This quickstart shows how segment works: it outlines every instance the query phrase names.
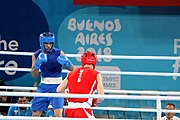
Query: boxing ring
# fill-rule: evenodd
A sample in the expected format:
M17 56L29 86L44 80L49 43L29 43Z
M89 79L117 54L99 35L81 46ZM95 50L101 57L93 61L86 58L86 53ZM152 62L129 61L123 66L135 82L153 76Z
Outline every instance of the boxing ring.
M42 93L22 92L4 92L0 91L0 96L25 96L32 97L36 96L43 97L49 97L80 98L101 98L113 100L119 99L136 100L144 100L144 101L148 100L152 100L156 102L156 108L133 108L113 107L90 107L94 110L101 110L122 111L128 111L149 112L155 112L156 114L156 119L160 120L162 112L171 112L180 113L180 110L168 110L162 109L161 104L162 106L162 100L171 100L180 101L180 92L156 91L148 91L128 90L105 90L105 93L109 93L111 94L100 95L94 94L96 95L80 94L70 94L50 93ZM113 55L109 56L101 55L97 55L98 58L102 58L123 59L132 59L132 60L136 59L140 59L145 60L145 59L154 60L180 60L180 57L162 56L117 56ZM142 72L116 71L98 71L102 74L114 74L129 75L133 75L154 76L180 76L180 74L178 73L172 73L152 72ZM20 90L35 90L38 88L34 87L29 87L9 86L0 86L0 89L4 89L9 90L7 89ZM32 119L43 119L41 118L43 117L37 117L7 116L0 116L0 119L17 119L15 120L27 119L31 120ZM11 55L23 55L30 56L34 53L26 52L16 52L0 51L0 54ZM30 72L32 68L6 68L0 67L0 70L8 70L19 71ZM13 106L26 107L30 107L30 104L16 104L4 103L0 103L0 106ZM80 55L68 54L65 55L68 57L80 57ZM43 118L44 119L60 119L60 118L44 117ZM129 94L127 93L134 94L142 94L140 95L119 95L122 94ZM76 118L61 118L63 120L64 119L78 119ZM66 70L61 71L65 73L69 72ZM68 108L65 105L64 108ZM102 119L98 118L96 118L100 120ZM166 95L168 96L163 96ZM51 107L53 106L48 106Z

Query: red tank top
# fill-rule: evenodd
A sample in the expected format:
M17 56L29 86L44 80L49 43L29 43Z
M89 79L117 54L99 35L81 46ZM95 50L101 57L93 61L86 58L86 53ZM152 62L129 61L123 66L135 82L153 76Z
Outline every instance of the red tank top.
M77 68L77 69L69 73L68 78L68 84L69 94L93 94L97 88L97 74L100 73L95 70L88 67L80 67L82 68ZM84 102L88 101L88 98L68 98L68 101L71 102Z

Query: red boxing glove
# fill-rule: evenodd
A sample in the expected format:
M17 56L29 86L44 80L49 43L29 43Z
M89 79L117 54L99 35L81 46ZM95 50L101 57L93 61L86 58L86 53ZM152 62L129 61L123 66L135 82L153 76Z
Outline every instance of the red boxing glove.
M90 107L97 107L98 106L97 99L98 98L93 98L92 102L92 106Z

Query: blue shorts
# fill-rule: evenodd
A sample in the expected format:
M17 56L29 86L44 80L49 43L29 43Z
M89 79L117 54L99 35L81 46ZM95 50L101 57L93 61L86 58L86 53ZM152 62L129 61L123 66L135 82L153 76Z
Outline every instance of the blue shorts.
M41 110L45 112L46 112L50 103L51 103L52 107L53 105L53 110L58 109L62 109L64 104L64 98L54 97L34 97L32 102L31 109L31 110L35 111L39 111ZM58 93L56 92L56 88L57 88L59 84L48 84L40 83L38 86L37 91L35 92L42 93Z

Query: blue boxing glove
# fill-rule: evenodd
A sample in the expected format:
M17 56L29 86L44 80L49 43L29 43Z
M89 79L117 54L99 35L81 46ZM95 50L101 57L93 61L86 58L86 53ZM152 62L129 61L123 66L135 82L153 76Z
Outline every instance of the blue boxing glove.
M40 53L37 58L36 61L35 65L34 66L35 69L38 70L40 68L41 64L47 62L47 55L44 53Z
M64 65L69 68L70 67L73 65L71 61L65 56L60 55L57 59L57 60L60 64L64 66Z

